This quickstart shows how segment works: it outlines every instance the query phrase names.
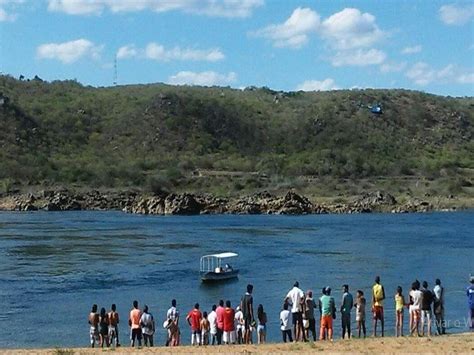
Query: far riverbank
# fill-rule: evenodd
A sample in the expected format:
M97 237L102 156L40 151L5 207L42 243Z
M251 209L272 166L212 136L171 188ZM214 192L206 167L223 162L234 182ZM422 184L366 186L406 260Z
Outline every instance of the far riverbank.
M292 190L280 195L273 194L267 191L235 197L223 197L210 194L174 193L149 194L137 191L106 191L92 190L52 189L29 192L16 192L0 195L0 211L37 211L118 210L131 213L163 215L235 214L278 214L289 215L312 214L345 213L363 213L380 212L403 213L439 211L451 211L474 208L474 199L469 198L457 199L453 196L442 197L428 196L422 198L416 197L396 196L381 190L371 191L357 196L335 199L307 197Z

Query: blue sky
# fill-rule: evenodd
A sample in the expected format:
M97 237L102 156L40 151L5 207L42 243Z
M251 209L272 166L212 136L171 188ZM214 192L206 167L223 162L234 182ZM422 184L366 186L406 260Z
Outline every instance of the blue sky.
M355 1L321 0L316 1L276 0L0 0L0 72L17 77L23 75L27 78L37 75L46 80L76 79L86 85L111 86L114 78L114 59L117 58L118 84L165 82L173 84L219 85L235 87L266 86L278 90L323 90L357 88L405 88L452 96L474 96L474 1L359 0Z

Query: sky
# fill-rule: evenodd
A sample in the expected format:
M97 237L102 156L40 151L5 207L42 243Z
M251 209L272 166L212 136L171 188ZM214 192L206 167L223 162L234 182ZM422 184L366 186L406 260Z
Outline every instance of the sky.
M114 84L116 67L118 85L162 82L177 85L229 86L236 88L255 86L287 91L303 91L367 88L404 88L451 96L474 96L474 1L394 0L158 0L0 0L0 73L31 78L37 75L46 81L75 79L85 85L110 86Z

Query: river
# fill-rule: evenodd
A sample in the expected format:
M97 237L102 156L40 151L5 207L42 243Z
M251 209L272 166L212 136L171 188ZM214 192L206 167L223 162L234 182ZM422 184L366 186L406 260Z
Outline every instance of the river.
M370 289L376 275L380 275L387 294L385 313L387 334L394 334L394 311L393 296L398 285L402 286L406 297L413 279L427 280L432 288L435 278L441 279L446 291L446 318L449 322L448 332L465 331L467 308L465 292L470 271L474 273L474 211L452 213L323 215L297 216L249 216L227 215L199 216L149 216L126 214L119 212L82 212L66 212L0 213L0 347L65 347L88 346L88 331L87 317L93 302L108 309L115 302L122 318L121 329L122 344L128 344L127 315L133 300L138 300L141 306L147 303L157 322L156 344L164 344L165 331L161 326L172 298L176 298L183 318L197 301L207 311L221 298L237 304L248 282L254 284L254 305L263 304L268 316L268 341L280 341L278 317L283 298L297 279L304 290L312 289L318 297L323 286L332 286L337 308L340 304L341 284L348 283L353 294L358 289L363 289L368 300L368 325L370 330ZM200 255L231 250L240 254L233 266L241 269L238 281L212 286L201 284L198 273ZM190 342L190 331L183 321L181 325L184 344ZM340 333L339 316L334 326L336 338Z

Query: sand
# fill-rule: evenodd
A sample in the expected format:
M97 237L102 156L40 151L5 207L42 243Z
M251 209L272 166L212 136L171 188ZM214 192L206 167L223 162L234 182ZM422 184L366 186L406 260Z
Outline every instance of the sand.
M109 353L118 354L128 354L175 353L183 354L194 353L204 354L213 353L232 353L239 354L262 353L275 353L280 354L292 352L308 353L313 352L348 353L434 353L438 354L455 353L474 353L474 333L464 333L437 337L424 337L420 338L412 337L397 338L393 337L343 340L338 339L333 342L297 343L271 343L263 345L254 345L246 346L242 345L211 347L213 346L199 347L184 346L173 348L160 347L150 348L134 349L127 347L104 349L73 348L69 349L64 348L48 349L1 349L0 354L52 354L61 355Z

